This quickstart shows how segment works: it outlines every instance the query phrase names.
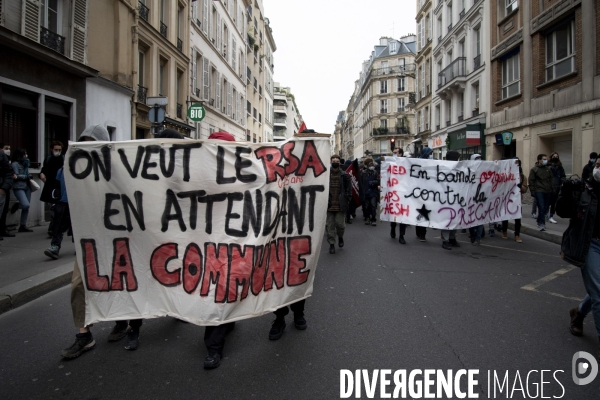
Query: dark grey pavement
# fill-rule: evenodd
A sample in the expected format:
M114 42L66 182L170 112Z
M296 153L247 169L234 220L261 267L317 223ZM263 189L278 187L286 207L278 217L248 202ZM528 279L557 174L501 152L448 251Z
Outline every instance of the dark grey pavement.
M64 235L60 256L59 260L53 260L44 255L44 250L50 247L51 238L47 236L47 225L33 227L33 233L20 233L12 232L17 235L12 238L4 238L0 243L0 312L3 312L26 303L26 302L65 285L70 282L70 275L73 269L74 253L74 247L71 237Z
M330 399L340 397L340 369L454 369L479 369L480 398L487 398L487 370L494 370L502 377L508 369L511 389L518 371L525 387L527 373L532 370L565 371L556 373L560 385L546 372L543 396L561 396L566 399L597 399L600 379L587 386L576 386L571 379L571 360L575 352L583 350L594 354L599 346L591 316L586 321L584 338L570 335L568 310L585 294L579 270L570 267L558 257L558 245L524 235L522 244L496 237L484 239L481 247L471 246L464 234L458 235L463 247L449 251L442 249L438 231L429 230L426 243L418 243L411 228L407 234L408 245L401 245L389 237L389 225L385 223L373 228L357 221L346 229L346 247L330 256L324 243L317 273L313 295L306 303L308 330L296 331L289 315L286 331L279 341L268 341L271 315L239 322L227 341L224 360L218 370L204 371L202 363L206 353L202 340L204 328L182 323L170 318L147 320L142 328L140 349L132 353L123 349L124 342L106 343L112 323L101 323L92 327L97 344L95 349L72 361L61 360L60 351L72 343L76 331L71 320L68 287L57 290L23 306L0 315L0 389L2 399L111 399L115 398L288 399ZM540 374L532 373L535 383L540 384ZM511 398L524 398L518 390Z

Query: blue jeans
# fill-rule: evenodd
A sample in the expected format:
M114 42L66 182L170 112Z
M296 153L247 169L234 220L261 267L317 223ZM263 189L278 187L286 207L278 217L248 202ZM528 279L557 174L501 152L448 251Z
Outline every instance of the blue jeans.
M31 190L28 186L26 189L13 189L15 196L19 202L19 209L22 209L20 220L20 226L26 226L28 216L29 212L31 195Z
M484 230L484 226L482 225L478 225L480 226L477 226L469 228L469 232L472 240L473 242L473 239L478 239L479 241L482 237L483 232Z
M551 193L543 193L535 192L535 198L537 202L538 206L538 210L537 221L538 225L545 225L545 217L548 211L550 204Z
M594 317L594 320L598 336L600 337L600 240L592 239L586 261L581 270L583 279L587 294L584 300L579 307L581 313L586 314L591 310Z

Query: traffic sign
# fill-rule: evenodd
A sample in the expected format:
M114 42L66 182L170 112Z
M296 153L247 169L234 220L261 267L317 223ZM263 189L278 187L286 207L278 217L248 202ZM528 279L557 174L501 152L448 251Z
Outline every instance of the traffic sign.
M205 116L205 108L200 104L192 104L189 108L187 113L189 118L192 120L197 122L202 120Z
M156 106L153 106L148 112L148 120L152 123L156 123L160 124L160 123L164 122L165 116L165 112L164 108Z

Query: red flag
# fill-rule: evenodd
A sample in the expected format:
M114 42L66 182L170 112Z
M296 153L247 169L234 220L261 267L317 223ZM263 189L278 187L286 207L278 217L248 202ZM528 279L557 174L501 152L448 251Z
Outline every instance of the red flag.
M306 131L306 125L303 121L302 123L299 129L298 128L298 133L302 133L305 129Z
M359 194L358 173L359 168L357 160L353 160L355 161L346 169L346 173L350 176L352 187L352 194L354 201L357 206L361 205Z

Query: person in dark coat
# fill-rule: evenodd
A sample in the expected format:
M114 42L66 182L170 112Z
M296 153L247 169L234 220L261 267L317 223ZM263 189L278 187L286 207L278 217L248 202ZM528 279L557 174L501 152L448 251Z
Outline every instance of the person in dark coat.
M598 153L596 152L591 152L589 161L584 167L582 173L582 180L586 181L587 180L591 177L593 172L596 161L598 158Z
M57 172L64 166L63 144L59 141L53 141L51 147L51 153L44 161L41 171L39 175L40 179L44 184L40 198L41 201L50 204L50 223L48 229L48 236L53 237L56 224L55 219L55 204L60 197L59 187L57 187Z
M570 310L571 322L570 329L572 334L576 336L583 336L583 322L586 315L591 312L593 313L597 336L600 338L600 160L596 160L595 166L590 176L585 183L585 189L579 201L577 216L570 220L569 226L563 235L561 247L561 257L566 261L580 268L587 294L582 302L576 307ZM598 346L596 356L600 359L600 346Z
M529 176L529 189L531 193L537 200L539 210L537 218L538 227L540 231L545 231L545 216L549 209L551 195L553 191L553 176L548 164L548 158L546 154L539 154L537 158L537 163L531 170Z
M6 227L6 220L9 209L10 197L10 189L5 194L5 198L3 207L0 207L0 241L5 237L14 237L15 235L9 232ZM0 143L0 153L5 155L10 169L10 185L12 189L12 183L14 178L14 174L10 165L10 160L11 148L9 144L5 143ZM0 176L6 176L7 172L0 172Z
M365 225L369 225L376 226L376 214L380 185L379 176L375 168L375 164L372 158L368 158L364 160L364 165L368 168L360 174L360 178L362 185L361 201L365 204L366 214Z
M2 213L4 209L5 204L8 200L8 197L13 184L14 174L9 159L3 150L4 144L0 142L0 213ZM0 236L0 240L4 240L2 236Z
M30 161L27 153L25 149L17 148L12 155L12 162L11 166L15 177L13 183L13 193L18 200L18 203L15 203L11 209L11 213L15 213L19 209L21 209L20 224L18 232L34 232L26 226L30 207L31 195L32 192L30 184L32 177L29 171Z
M552 223L556 224L557 222L553 217L555 213L556 204L558 196L562 182L566 177L565 171L560 160L558 152L553 152L550 157L550 167L553 177L553 190L551 194L548 221Z
M335 238L337 233L338 240L338 244L340 248L344 246L343 236L345 231L345 221L346 213L348 209L348 205L352 195L350 178L340 166L340 157L334 154L331 158L330 180L329 185L330 187L326 220L326 227L328 242L330 245L330 254L335 254Z

